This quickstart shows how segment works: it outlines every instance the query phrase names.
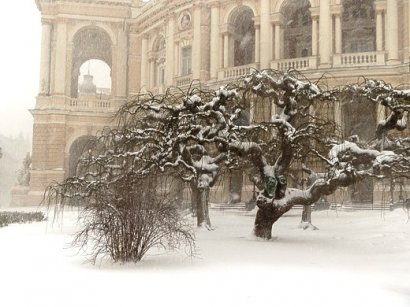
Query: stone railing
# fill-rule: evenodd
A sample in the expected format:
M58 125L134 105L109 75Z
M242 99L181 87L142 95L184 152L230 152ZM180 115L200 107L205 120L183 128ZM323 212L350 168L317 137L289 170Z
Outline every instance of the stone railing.
M333 56L333 67L349 67L366 66L370 66L378 64L381 65L385 65L385 57L384 53L376 52L364 52L360 53L348 53L336 55Z
M185 75L187 76L176 77L175 80L175 84L177 87L181 87L189 85L192 81L192 75Z
M258 63L255 63L251 64L240 66L231 67L223 69L218 73L218 79L221 80L237 79L237 78L251 73L251 72L259 67Z
M317 67L317 57L304 57L302 58L298 58L279 60L272 61L271 66L272 69L283 71L286 71L290 69L301 70L316 69Z
M106 99L87 99L71 98L66 101L66 109L70 110L87 111L109 112L113 111L116 107L110 100Z

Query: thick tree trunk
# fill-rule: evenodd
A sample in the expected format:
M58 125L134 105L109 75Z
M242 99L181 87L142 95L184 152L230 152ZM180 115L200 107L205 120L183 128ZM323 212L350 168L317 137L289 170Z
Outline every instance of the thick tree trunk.
M212 229L209 214L209 188L207 189L199 189L196 187L192 186L192 194L193 206L195 203L196 207L195 209L196 213L197 221L197 226L200 227L204 227L210 230Z
M192 184L191 187L191 208L192 216L196 217L197 215L197 210L198 204L197 206L198 198L198 190L194 184Z
M318 228L312 224L312 220L311 216L312 212L312 208L311 205L307 205L303 206L302 218L300 224L299 223L299 228L306 230L307 229L317 230Z
M281 209L270 207L265 208L259 208L256 215L254 229L254 236L268 240L272 238L272 226L282 215L288 211L292 207L286 208L279 208Z

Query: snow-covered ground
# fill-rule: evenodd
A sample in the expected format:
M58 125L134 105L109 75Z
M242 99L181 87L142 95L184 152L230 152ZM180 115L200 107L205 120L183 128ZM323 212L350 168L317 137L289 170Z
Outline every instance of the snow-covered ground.
M410 306L410 223L402 209L391 212L313 212L314 224L319 227L320 231L304 231L297 228L301 212L294 211L278 221L274 228L274 240L262 241L251 236L251 232L254 216L210 211L215 231L198 231L197 236L198 256L192 259L178 253L149 254L141 263L122 265L103 261L94 266L84 262L84 257L67 247L74 231L75 212L65 213L63 225L51 227L50 223L38 223L23 225L12 225L0 229L0 306L71 306L236 306L319 306Z

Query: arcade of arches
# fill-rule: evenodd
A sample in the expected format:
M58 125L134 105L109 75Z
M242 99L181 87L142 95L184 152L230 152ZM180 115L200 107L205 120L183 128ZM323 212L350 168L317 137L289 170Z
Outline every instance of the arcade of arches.
M396 85L410 83L408 69L410 46L410 0L257 0L163 0L159 1L117 0L104 1L90 0L35 0L41 14L42 30L39 93L32 113L34 118L33 157L30 188L28 199L41 199L45 185L54 180L61 180L74 172L75 150L69 148L80 146L81 137L89 138L104 127L112 124L111 116L126 99L142 91L162 92L169 86L187 87L192 80L199 80L209 88L216 88L254 69L270 68L284 70L295 68L305 73L308 78L315 79L327 72L329 85L338 85L354 81L360 76L380 78ZM97 76L83 76L78 83L81 66L89 60L99 60L109 67L110 89L98 91ZM368 134L367 129L377 118L378 113L372 111L371 124L349 122L344 114L353 111L341 106L328 111L343 126L346 133ZM273 107L268 103L257 110L250 106L249 121L268 120ZM244 188L238 192L241 180L227 180L226 186L231 185L236 194L242 192L242 200L247 200L252 189L244 179ZM376 201L381 198L374 191L373 197ZM364 130L356 132L362 124Z

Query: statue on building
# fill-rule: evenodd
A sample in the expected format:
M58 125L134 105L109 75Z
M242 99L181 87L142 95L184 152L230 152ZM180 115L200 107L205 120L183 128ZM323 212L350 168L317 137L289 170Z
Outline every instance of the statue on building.
M27 153L26 157L24 158L22 167L18 172L17 181L19 185L24 186L29 186L30 178L30 171L32 159L30 153Z

